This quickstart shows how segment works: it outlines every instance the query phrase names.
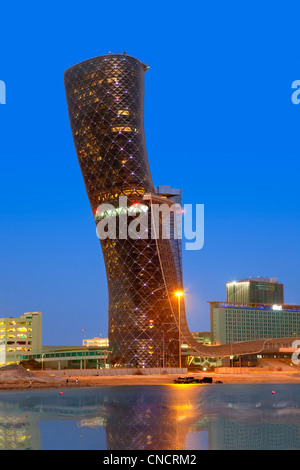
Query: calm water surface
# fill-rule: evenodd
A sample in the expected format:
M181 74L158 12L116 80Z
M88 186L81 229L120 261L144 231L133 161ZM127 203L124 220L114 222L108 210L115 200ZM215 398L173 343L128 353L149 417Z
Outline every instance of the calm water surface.
M168 450L275 449L300 449L300 384L214 384L208 385L128 386L41 391L31 390L19 392L0 392L0 449L30 449L53 450L57 449L108 450Z

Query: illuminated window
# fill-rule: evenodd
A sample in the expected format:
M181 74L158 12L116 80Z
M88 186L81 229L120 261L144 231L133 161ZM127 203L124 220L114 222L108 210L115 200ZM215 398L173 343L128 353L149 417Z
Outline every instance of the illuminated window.
M130 132L133 130L129 127L112 127L111 131L114 132Z
M129 115L129 110L118 110L118 115Z

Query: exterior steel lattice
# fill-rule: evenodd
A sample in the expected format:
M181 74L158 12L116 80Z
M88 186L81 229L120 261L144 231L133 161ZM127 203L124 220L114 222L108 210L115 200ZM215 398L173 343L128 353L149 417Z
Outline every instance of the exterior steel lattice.
M84 61L65 71L65 87L72 134L87 193L96 223L98 215L97 210L100 204L107 203L118 209L120 196L128 197L128 207L138 203L147 207L146 216L150 219L153 203L173 203L156 194L149 167L144 136L144 73L150 68L138 60L125 54L110 54ZM102 239L101 243L107 276L109 296L109 342L114 356L118 356L126 366L177 366L179 362L179 342L178 305L174 292L182 288L181 245L179 240L152 239L151 225L146 239L144 231L139 238L111 239ZM187 326L184 304L182 299L180 321L182 338L198 355L219 356L232 354L227 345L211 347L200 345L194 340ZM251 344L239 345L238 352L254 352ZM264 341L254 345L254 351L261 351ZM134 217L128 218L128 226ZM120 217L115 216L119 225Z
M150 172L146 150L144 134L144 74L148 67L135 58L125 55L114 54L99 57L85 61L68 69L65 73L65 86L72 133L78 158L92 210L97 220L97 209L100 204L107 203L119 208L119 196L127 196L129 205L142 204L148 208L147 217L151 216L151 198L145 201L144 196L155 193ZM178 322L176 306L171 295L181 286L170 240L151 240L150 235L151 227L147 239L106 239L101 241L107 275L109 294L109 341L113 354L121 356L127 365L152 367L162 365L164 352L165 365L178 365Z

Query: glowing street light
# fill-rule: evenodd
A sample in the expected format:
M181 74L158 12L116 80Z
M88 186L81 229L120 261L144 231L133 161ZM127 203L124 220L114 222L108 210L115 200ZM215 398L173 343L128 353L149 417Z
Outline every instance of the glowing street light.
M183 296L183 292L182 291L178 291L174 293L177 296L178 300L178 315L179 333L179 368L181 368L181 325L180 310L181 296Z

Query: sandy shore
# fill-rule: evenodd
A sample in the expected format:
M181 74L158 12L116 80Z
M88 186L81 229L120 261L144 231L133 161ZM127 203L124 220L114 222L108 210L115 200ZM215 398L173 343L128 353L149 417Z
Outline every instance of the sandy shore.
M179 375L162 375L140 376L133 375L121 376L105 376L85 377L75 376L68 379L51 376L47 373L36 373L32 372L30 376L18 377L0 377L0 391L35 389L60 389L84 387L120 386L161 385L172 385L178 387L185 387L188 385L174 385L173 381ZM251 383L255 384L262 383L300 383L300 374L283 372L274 372L267 371L247 374L223 374L219 373L203 374L188 374L197 377L209 376L213 378L213 382L220 381L224 384L243 383ZM210 386L208 385L201 385L193 384L187 386ZM75 383L77 377L79 381L79 386Z

